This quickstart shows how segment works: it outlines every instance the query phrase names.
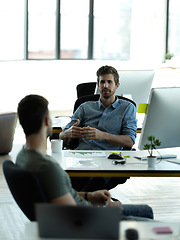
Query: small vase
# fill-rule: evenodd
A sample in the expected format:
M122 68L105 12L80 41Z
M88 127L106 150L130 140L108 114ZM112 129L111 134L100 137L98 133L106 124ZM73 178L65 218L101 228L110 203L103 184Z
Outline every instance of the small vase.
M156 163L157 159L157 157L155 156L148 156L147 159L148 167L151 168L155 168Z

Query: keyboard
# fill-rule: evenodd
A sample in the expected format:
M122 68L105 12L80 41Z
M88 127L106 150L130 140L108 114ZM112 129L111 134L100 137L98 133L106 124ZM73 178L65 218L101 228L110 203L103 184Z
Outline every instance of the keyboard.
M157 159L166 159L177 158L177 155L173 154L161 154L163 155L159 155L158 154ZM140 160L147 160L147 156L142 155L144 156L138 155L140 156L134 156L134 158L136 158Z

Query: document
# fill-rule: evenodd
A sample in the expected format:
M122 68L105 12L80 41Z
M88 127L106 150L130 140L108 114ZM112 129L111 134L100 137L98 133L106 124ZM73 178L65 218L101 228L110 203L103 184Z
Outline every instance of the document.
M84 158L93 158L102 157L106 157L106 156L105 152L101 151L65 151L64 154L65 157Z
M85 150L87 151L64 151L64 157L66 157L66 161L67 169L74 169L72 168L81 169L85 169L98 168L99 164L98 160L97 159L102 157L106 157L106 153L102 151L89 151Z

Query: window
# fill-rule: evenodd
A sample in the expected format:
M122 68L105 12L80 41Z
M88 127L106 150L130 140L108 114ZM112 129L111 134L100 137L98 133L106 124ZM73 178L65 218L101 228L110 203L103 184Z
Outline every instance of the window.
M180 56L180 20L180 1L178 0L169 0L169 27L168 44L168 52L174 55L175 56Z
M3 0L5 1L0 1L0 52L0 60L16 60L23 59L24 57L24 0L20 0L16 1L12 0Z
M28 42L28 59L36 59L38 58L43 59L56 58L56 51L59 51L59 57L62 59L88 59L88 56L90 41L93 41L90 57L94 59L114 59L129 60L130 50L131 13L132 0L109 0L105 1L103 0L93 1L94 5L94 11L90 11L90 4L93 0L60 0L60 25L59 32L56 33L60 35L59 41L59 45L55 43L57 39L55 35L56 23L56 1L47 0L43 1L29 0L28 8L29 16L28 21L29 25ZM89 25L90 18L94 20L94 25ZM91 38L89 38L89 32L93 32ZM54 49L58 46L60 49ZM93 28L89 30L89 27Z
M88 0L20 0L16 1L12 0L1 0L0 3L0 60L29 59L99 59L122 60L137 62L142 61L147 61L150 63L158 62L157 63L163 62L164 58L164 54L167 48L166 43L168 38L168 52L175 55L180 55L180 18L180 0L162 0L160 1L154 0ZM169 3L169 30L166 38L166 4Z
M87 59L88 57L88 28L89 6L89 0L61 0L61 17L60 38L60 57L62 58L69 59L67 58L74 59Z
M29 0L28 3L28 58L31 59L55 59L55 36L56 30L55 26L56 22L56 0Z
M131 24L131 20L132 0L110 0L106 1L102 0L97 0L99 1L94 1L94 59L110 59L129 60L130 56L130 44Z

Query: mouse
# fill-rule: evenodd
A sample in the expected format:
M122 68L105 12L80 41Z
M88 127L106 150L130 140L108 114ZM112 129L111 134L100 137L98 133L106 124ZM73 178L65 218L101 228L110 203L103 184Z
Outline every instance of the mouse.
M130 228L125 231L125 235L127 240L138 240L139 238L137 230L132 228Z
M111 153L108 157L108 159L124 159L124 158L121 154Z

